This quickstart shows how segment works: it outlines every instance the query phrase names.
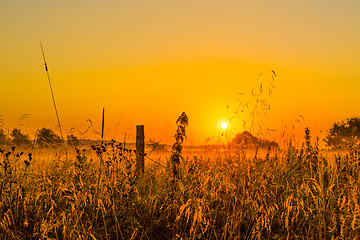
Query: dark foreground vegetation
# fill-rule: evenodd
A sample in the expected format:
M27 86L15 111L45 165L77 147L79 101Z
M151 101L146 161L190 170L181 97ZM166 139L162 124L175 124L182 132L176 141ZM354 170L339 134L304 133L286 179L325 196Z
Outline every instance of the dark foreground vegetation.
M299 150L289 144L284 150L268 151L251 158L246 157L246 149L230 149L226 154L222 152L194 157L181 155L181 128L172 156L162 161L163 167L154 163L146 165L144 174L140 176L134 175L136 153L114 141L93 146L89 149L73 149L67 161L58 149L52 150L42 149L23 153L17 148L2 148L0 152L0 239L354 239L360 235L359 176L359 152L354 148L341 153L319 153L316 141L312 143L308 130L303 145Z

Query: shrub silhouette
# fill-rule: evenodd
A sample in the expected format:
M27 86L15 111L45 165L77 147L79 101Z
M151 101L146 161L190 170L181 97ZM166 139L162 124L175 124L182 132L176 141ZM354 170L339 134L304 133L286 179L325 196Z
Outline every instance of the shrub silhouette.
M27 147L31 146L31 142L29 136L30 135L24 134L19 129L15 128L16 129L13 129L10 135L11 135L13 144L20 147Z
M276 143L277 142L260 139L254 136L249 132L247 131L243 131L242 133L238 133L234 138L231 143L238 147L243 148L243 147L250 148L271 148L275 149L278 148L278 144Z
M71 146L75 146L75 147L79 146L79 141L78 137L74 136L76 135L71 134L69 135L67 135L67 144Z
M38 132L37 142L38 146L43 148L46 147L58 147L61 145L62 141L60 137L61 136L56 135L51 129L43 128Z
M354 118L349 118L341 122L335 122L331 128L329 129L326 137L324 141L325 141L328 146L334 149L344 149L351 148L357 146L359 146L360 142L360 119L357 117L352 117Z

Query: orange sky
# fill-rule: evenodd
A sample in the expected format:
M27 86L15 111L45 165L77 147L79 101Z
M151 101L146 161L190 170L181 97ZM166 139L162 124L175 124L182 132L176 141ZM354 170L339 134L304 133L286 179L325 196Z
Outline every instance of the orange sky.
M210 137L219 137L221 133L216 126L219 120L233 115L237 105L237 93L246 93L241 99L252 102L251 89L257 89L264 78L257 76L262 72L270 79L270 69L277 73L274 94L269 100L272 109L266 126L280 133L292 125L302 128L308 125L315 134L326 131L332 123L359 114L360 98L360 0L280 1L257 0L253 1L186 1L16 1L4 0L0 5L0 52L0 113L6 128L19 127L31 134L39 127L55 128L57 124L45 71L43 65L39 41L43 43L61 121L65 132L74 127L77 132L85 130L88 126L87 118L91 120L95 131L100 131L102 107L106 109L105 138L123 139L126 132L130 142L135 139L134 131L136 124L144 124L146 137L171 143L176 128L175 121L183 111L187 113L190 121L188 144L200 144ZM251 122L247 111L234 121L231 135L243 130L242 121ZM299 125L296 120L299 114L305 117ZM27 118L20 120L24 114L31 114ZM98 137L92 133L88 137Z

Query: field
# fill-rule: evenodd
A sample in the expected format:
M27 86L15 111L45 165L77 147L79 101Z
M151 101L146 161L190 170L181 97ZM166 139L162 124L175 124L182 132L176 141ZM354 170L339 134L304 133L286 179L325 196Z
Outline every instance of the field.
M358 239L360 234L359 222L360 218L359 195L359 154L355 149L345 152L335 152L319 151L316 141L312 141L308 134L303 145L297 149L290 144L276 150L261 150L232 147L223 151L219 150L191 152L174 152L164 151L150 154L149 158L145 157L145 172L139 175L135 174L136 153L120 143L113 141L91 146L68 149L68 160L62 149L22 149L6 147L1 148L0 231L1 239ZM175 165L174 156L178 156L179 163Z

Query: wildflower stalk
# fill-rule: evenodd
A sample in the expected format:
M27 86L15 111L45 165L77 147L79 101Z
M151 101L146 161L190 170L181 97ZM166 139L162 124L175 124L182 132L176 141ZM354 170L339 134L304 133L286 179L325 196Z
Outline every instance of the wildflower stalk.
M189 122L188 123L188 118L185 112L183 112L179 117L176 123L178 127L176 133L174 137L176 141L173 145L172 148L172 154L170 160L172 172L172 181L173 191L175 192L177 188L176 184L180 178L180 159L184 159L181 154L182 152L182 144L184 140L185 138L186 140L186 127L188 126ZM184 188L183 184L179 181L179 187L182 192L184 192Z

